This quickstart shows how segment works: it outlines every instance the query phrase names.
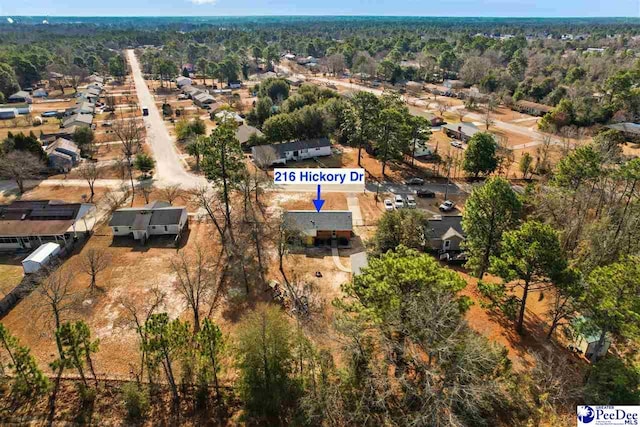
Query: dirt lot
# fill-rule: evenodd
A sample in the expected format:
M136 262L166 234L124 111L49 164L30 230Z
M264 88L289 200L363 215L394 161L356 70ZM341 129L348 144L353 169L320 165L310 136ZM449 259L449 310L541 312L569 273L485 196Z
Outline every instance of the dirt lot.
M21 263L26 254L21 255L5 254L0 254L0 298L8 294L13 288L19 284L23 276L23 271Z

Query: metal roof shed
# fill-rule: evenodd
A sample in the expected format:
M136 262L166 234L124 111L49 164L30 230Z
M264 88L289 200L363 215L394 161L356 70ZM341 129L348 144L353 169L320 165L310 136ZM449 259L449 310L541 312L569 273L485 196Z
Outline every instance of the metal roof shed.
M52 258L56 257L60 252L61 249L59 244L51 242L44 244L39 247L22 261L23 269L25 274L30 274L35 273L50 262Z

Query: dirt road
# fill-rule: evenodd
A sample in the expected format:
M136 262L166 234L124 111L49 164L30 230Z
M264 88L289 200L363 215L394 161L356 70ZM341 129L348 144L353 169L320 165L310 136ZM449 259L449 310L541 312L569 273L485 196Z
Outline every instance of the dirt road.
M183 162L166 127L152 95L144 80L138 60L135 55L133 50L126 50L127 56L130 65L140 106L148 107L149 115L143 119L147 130L147 141L151 149L156 165L154 176L157 185L162 186L178 184L185 189L194 188L207 184L206 179L190 173L185 170Z

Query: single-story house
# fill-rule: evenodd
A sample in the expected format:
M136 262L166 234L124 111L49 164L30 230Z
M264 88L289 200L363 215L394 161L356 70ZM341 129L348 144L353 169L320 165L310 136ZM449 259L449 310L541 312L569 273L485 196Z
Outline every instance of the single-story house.
M78 113L71 116L63 121L62 127L67 128L71 126L87 127L91 127L93 122L93 114L82 114Z
M432 156L433 152L426 142L420 140L416 140L415 142L415 146L412 142L409 148L410 148L410 152L406 154L415 158Z
M297 86L295 87L302 85L302 82L303 84L305 80L302 78L301 78L294 76L288 76L286 79L287 82L292 86Z
M284 223L287 228L298 233L294 240L301 243L306 246L313 246L330 245L335 241L341 246L348 246L351 238L353 237L353 224L351 211L336 211L295 210L284 212Z
M630 141L640 141L640 124L629 122L624 123L619 123L608 125L607 128L613 129L618 131L622 133L625 138Z
M19 114L17 109L15 108L0 108L0 120L14 119L17 118Z
M31 104L27 103L16 103L12 104L0 104L0 108L3 109L15 109L19 115L24 115L29 114L32 112L32 108Z
M520 112L536 116L542 116L549 112L553 110L553 107L546 105L538 103L525 100L519 100L513 105L512 109Z
M41 88L35 90L32 95L35 98L44 98L48 97L48 93L45 89Z
M86 87L89 89L96 89L100 91L100 93L103 91L104 87L104 85L100 83L91 83Z
M74 107L73 112L76 114L89 114L93 115L95 112L95 104L87 101L76 104L76 107Z
M204 93L203 91L195 87L190 85L185 85L187 86L182 87L182 92L188 96L192 99L199 94Z
M220 89L213 89L212 91L214 95L230 95L233 93L231 89L227 88L224 88Z
M99 98L99 95L96 95L85 91L78 94L78 103L87 102L94 103L98 102Z
M451 252L459 252L462 250L461 245L465 239L465 235L462 226L462 216L458 215L454 216L449 216L435 215L427 220L425 227L425 238L427 246L432 250L440 253Z
M296 62L301 65L306 65L311 64L316 65L317 63L317 59L312 56L308 56L305 58L297 58Z
M143 245L151 235L176 235L176 240L180 236L188 221L187 211L185 207L175 206L171 206L168 202L156 201L146 205L141 208L124 208L116 210L113 214L109 224L112 230L113 236L127 236L132 235L135 240L139 240Z
M40 135L40 141L44 144L42 145L47 145L52 143L59 138L63 138L68 140L72 140L74 134L77 127L75 126L71 126L67 128L61 128L54 132L44 134Z
M202 108L204 108L205 105L209 105L215 103L215 98L211 95L210 94L205 92L201 92L194 97L193 98L194 103L198 106Z
M452 90L453 89L460 89L464 87L464 82L460 80L456 80L448 79L443 82L443 86L448 89Z
M17 103L32 103L32 98L28 92L22 90L10 95L7 99L8 103L12 103L10 104Z
M104 84L104 78L96 74L93 74L87 78L87 81L94 83L97 83Z
M182 88L186 86L191 86L192 84L192 79L188 77L181 76L176 78L176 85L178 88Z
M90 86L83 92L87 95L98 97L99 97L102 92L102 89L98 87L92 86Z
M49 166L55 169L65 172L71 170L80 160L80 150L75 142L63 138L59 138L45 147L45 152L47 153Z
M479 132L478 128L474 124L461 122L459 123L447 124L443 126L443 130L447 136L465 142L467 142L474 134Z
M238 125L239 126L243 124L244 120L238 113L226 110L219 112L215 114L216 122L222 122L226 120L234 120Z
M58 243L64 247L71 245L76 238L83 233L90 231L90 226L87 222L88 213L94 210L95 206L91 204L81 203L66 203L61 201L45 200L38 201L15 201L7 205L0 205L0 251L11 251L33 249L45 243L50 242Z
M250 147L247 147L246 145L252 135L263 136L263 133L258 129L252 126L251 126L244 123L237 127L235 134L243 149L250 152Z
M51 242L47 242L39 247L22 261L23 270L25 274L32 274L37 272L50 263L61 252L61 248L59 244Z
M442 126L442 125L446 124L445 120L443 118L432 113L426 113L425 117L430 123L432 127Z
M301 160L318 157L331 155L331 144L328 138L321 138L317 139L297 141L275 144L255 146L251 148L254 162L261 166L270 166L276 164L285 164L290 160Z

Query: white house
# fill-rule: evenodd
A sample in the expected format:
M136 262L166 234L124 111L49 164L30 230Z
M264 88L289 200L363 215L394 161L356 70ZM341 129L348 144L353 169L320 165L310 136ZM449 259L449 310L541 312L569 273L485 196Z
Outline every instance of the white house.
M48 242L39 247L22 261L23 269L25 274L30 274L38 272L43 267L50 263L52 259L56 257L60 253L61 249L60 245L52 242Z
M146 205L141 208L124 208L116 210L113 214L109 224L112 230L113 236L130 236L144 244L151 235L176 235L177 239L187 224L188 219L186 207L181 207L171 206L168 202L156 201Z
M267 167L276 164L285 164L292 159L294 161L331 155L331 144L328 138L321 138L312 140L296 141L277 144L263 145L252 147L252 155L255 163L263 167Z
M0 108L0 119L12 119L17 118L19 114L17 109L15 108Z

